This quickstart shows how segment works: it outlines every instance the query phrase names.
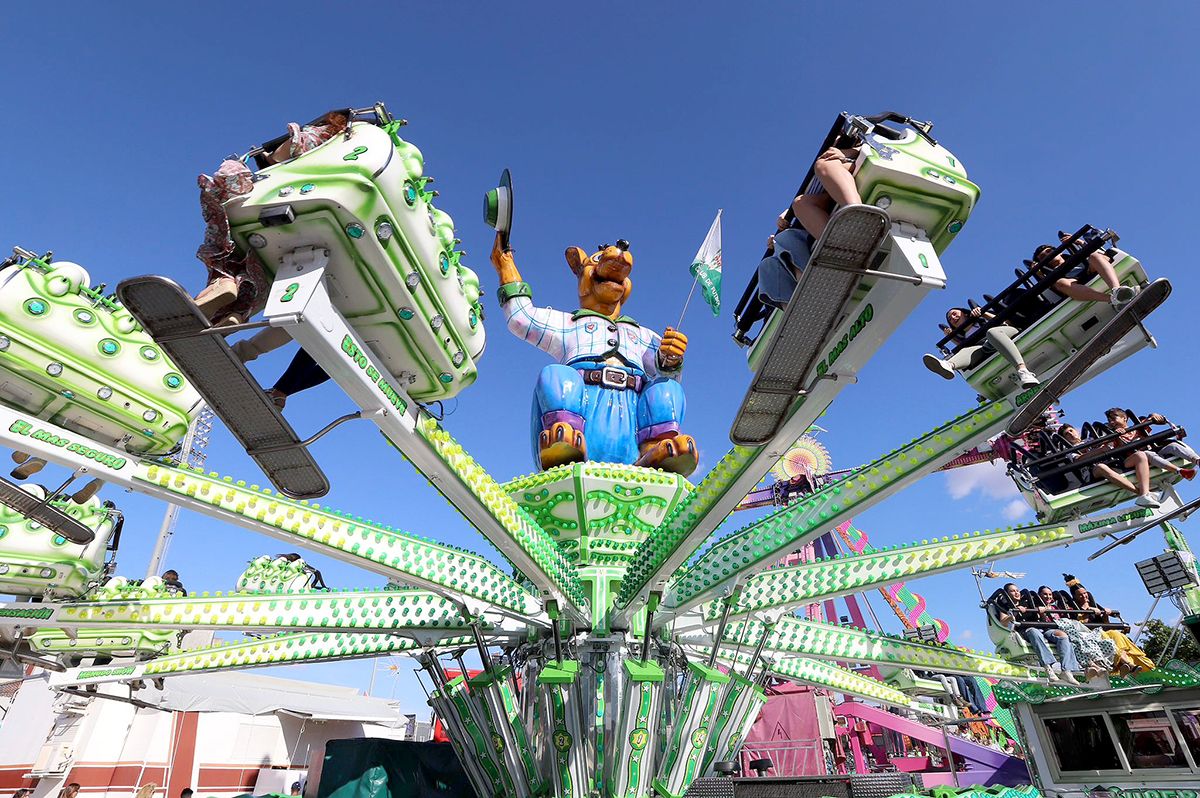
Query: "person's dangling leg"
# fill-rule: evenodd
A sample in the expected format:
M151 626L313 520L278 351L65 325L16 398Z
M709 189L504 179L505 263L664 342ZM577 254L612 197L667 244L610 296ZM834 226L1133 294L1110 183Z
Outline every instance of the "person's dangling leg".
M1060 630L1046 630L1046 635L1053 643L1058 655L1058 659L1064 670L1075 672L1081 669L1073 647L1067 635Z
M330 377L305 350L299 349L284 372L271 389L267 392L272 398L277 406L283 407L288 397L328 381Z
M237 341L230 346L233 351L243 363L252 361L287 344L292 340L290 335L284 327L267 327L249 338Z
M1120 473L1116 471L1106 464L1098 464L1093 467L1093 476L1097 478L1102 478L1122 488L1135 495L1140 495L1137 487Z
M1165 457L1180 457L1189 461L1192 465L1196 465L1200 464L1200 455L1189 445L1181 441L1174 441L1163 446L1158 452Z
M1022 635L1025 639L1034 649L1042 666L1051 669L1057 667L1059 664L1039 629L1030 628L1023 631Z

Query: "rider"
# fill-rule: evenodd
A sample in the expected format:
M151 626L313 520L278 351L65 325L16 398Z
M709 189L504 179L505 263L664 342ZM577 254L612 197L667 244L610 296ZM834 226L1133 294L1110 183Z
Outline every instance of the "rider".
M1128 453L1119 463L1126 469L1133 469L1137 482L1136 486L1108 463L1101 462L1094 465L1092 469L1093 478L1102 478L1136 495L1135 503L1142 507L1155 508L1161 507L1161 502L1150 493L1149 459L1144 451L1137 450ZM1076 428L1070 425L1063 425L1058 432L1070 446L1079 445L1082 441L1080 434ZM1105 448L1112 448L1112 443L1099 445ZM1095 449L1080 451L1081 455Z
M1131 301L1137 292L1136 288L1120 284L1111 259L1100 249L1091 254L1085 264L1079 264L1053 283L1052 290L1063 296L1082 301L1110 302L1113 306L1118 307ZM1057 248L1053 245L1043 244L1034 249L1033 257L1038 271L1055 269L1065 261L1064 254L1057 254L1044 263L1039 261ZM1109 289L1107 294L1085 285L1095 276L1099 276ZM1071 236L1061 232L1060 237L1065 243Z
M835 141L835 146L828 148L818 156L813 168L815 177L820 180L820 191L800 194L792 202L791 209L795 217L814 240L819 239L829 221L834 204L844 206L862 203L852 172L858 153L857 147L836 145L853 143L848 141ZM781 214L779 223L780 231L787 227L786 214Z
M953 378L956 371L975 368L998 351L1016 370L1016 377L1023 390L1040 384L1038 378L1027 366L1021 353L1014 340L1019 330L1010 324L989 327L985 332L986 342L980 345L961 347L951 356L941 359L931 354L925 354L922 359L927 368L949 380ZM993 319L994 315L979 308L969 309L956 307L946 311L947 326L940 327L945 334L952 336L952 341L961 344L970 335L977 330L980 323Z
M1080 669L1066 633L1056 629L1045 629L1030 627L1022 630L1018 627L1022 621L1034 621L1038 619L1036 609L1022 605L1022 594L1020 588L1014 583L1009 582L1004 587L1005 593L1011 604L1011 611L1000 610L998 617L999 622L1020 633L1034 649L1042 665L1046 667L1051 677L1072 684L1079 684L1073 673ZM1051 644L1058 655L1057 659L1051 649Z
M1098 629L1099 634L1115 643L1117 653L1113 667L1113 672L1122 676L1135 672L1152 670L1156 665L1141 649L1120 630L1112 629ZM1107 609L1096 603L1088 590L1077 580L1070 580L1076 582L1071 587L1071 596L1077 608L1086 613L1078 619L1084 624L1107 623L1112 616L1120 619L1120 612Z
M1155 451L1148 450L1147 453L1154 464L1172 471L1169 463L1164 464L1166 458L1178 457L1191 463L1191 468L1178 469L1185 479L1192 479L1195 474L1195 468L1200 462L1200 457L1192 447L1180 440L1176 440L1161 446ZM1105 411L1108 426L1114 430L1129 428L1129 418L1124 410L1114 407ZM1170 423L1164 416L1158 413L1151 413L1143 419L1153 425L1166 425ZM1134 433L1139 437L1145 437L1149 434L1144 430L1139 430Z

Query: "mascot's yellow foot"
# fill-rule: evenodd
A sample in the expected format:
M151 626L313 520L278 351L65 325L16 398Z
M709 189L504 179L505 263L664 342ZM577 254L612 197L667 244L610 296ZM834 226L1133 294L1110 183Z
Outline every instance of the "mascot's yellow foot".
M541 432L539 436L539 456L542 469L546 470L557 466L587 460L584 434L568 423L556 422L548 429Z
M698 450L694 439L690 435L679 434L646 442L641 447L641 455L636 464L643 467L656 468L688 477L696 468L698 463Z

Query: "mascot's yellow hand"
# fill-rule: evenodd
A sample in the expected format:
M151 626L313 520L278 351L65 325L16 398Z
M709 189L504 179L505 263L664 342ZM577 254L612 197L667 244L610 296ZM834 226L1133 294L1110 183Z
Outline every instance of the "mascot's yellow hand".
M505 249L502 244L502 238L501 234L497 233L490 255L490 259L495 268L500 271L506 268L515 269L515 263L513 258L511 249Z
M677 366L682 360L687 348L687 336L681 332L668 327L662 337L659 349L661 359L666 366Z

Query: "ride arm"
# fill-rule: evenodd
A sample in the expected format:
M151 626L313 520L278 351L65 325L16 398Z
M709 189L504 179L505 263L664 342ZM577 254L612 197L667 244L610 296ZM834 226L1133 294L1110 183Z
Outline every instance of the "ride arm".
M1045 678L1042 670L1011 663L993 655L947 645L921 643L885 634L832 624L783 616L768 634L763 654L777 659L798 656L839 661L900 667L910 667L964 675L1031 681ZM767 628L759 621L745 620L728 624L721 641L723 645L755 646ZM681 636L686 643L692 645L712 645L713 632Z
M656 622L666 623L682 612L716 598L728 584L770 566L784 553L792 551L924 476L978 443L996 434L1014 413L1013 406L1005 399L984 404L895 450L839 480L721 540L695 560L691 567L672 581L664 607L656 617ZM702 483L693 496L705 489Z
M764 610L787 610L912 579L983 563L1067 545L1101 535L1115 534L1146 523L1164 511L1140 508L1115 517L1096 520L1085 518L1066 523L1034 525L972 533L877 549L869 553L842 556L768 570L744 579L729 617L737 617ZM716 622L724 611L725 600L715 600L703 606L700 615L704 625ZM1008 624L1013 617L999 608L998 621ZM688 628L692 625L686 616L678 620L675 628Z
M809 658L796 657L769 663L765 668L770 674L798 684L805 684L828 689L846 695L870 701L876 701L903 709L913 709L915 705L906 694L872 677L857 673L830 662ZM750 664L752 657L747 653L736 653L721 649L716 660L729 667ZM694 646L690 649L705 659L711 654L711 646Z
M525 634L529 625L517 619L504 619L491 607L473 602L469 618L462 604L427 591L413 590L337 591L310 591L291 593L237 593L194 596L189 598L110 599L45 605L45 617L21 619L23 627L78 629L87 628L132 629L206 629L255 633L356 631L394 634L417 638L428 644L448 634L465 634L475 620L490 634L506 634L515 637ZM0 614L21 608L16 605L0 605Z
M98 667L86 666L52 674L49 686L53 689L69 688L77 685L135 681L187 674L224 672L285 664L330 662L379 657L418 651L421 645L412 639L376 634L343 633L305 633L283 634L248 642L215 645L160 657L146 662ZM446 646L459 647L473 644L470 635L442 641Z

